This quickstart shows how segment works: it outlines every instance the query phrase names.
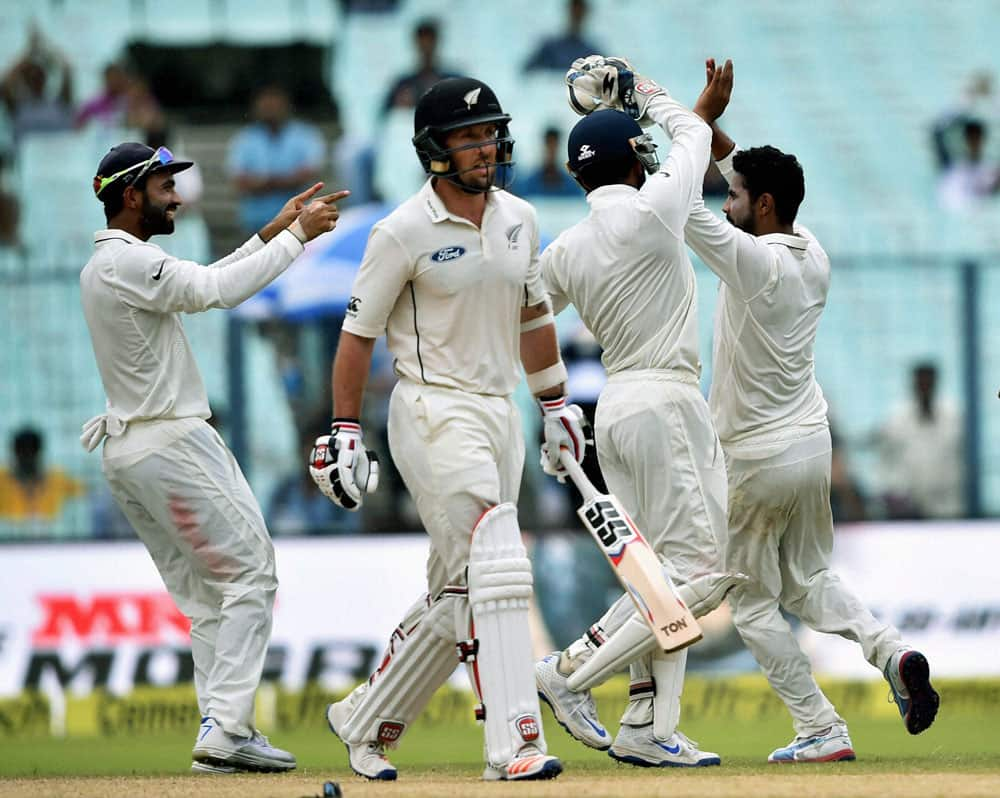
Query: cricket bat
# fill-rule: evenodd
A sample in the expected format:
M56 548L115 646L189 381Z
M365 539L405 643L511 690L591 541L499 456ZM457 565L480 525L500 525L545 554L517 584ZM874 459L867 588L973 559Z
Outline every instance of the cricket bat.
M605 555L615 574L655 636L658 645L666 653L682 649L702 639L702 631L695 617L679 597L673 584L657 556L615 496L598 492L568 449L562 448L559 460L585 501L576 512Z

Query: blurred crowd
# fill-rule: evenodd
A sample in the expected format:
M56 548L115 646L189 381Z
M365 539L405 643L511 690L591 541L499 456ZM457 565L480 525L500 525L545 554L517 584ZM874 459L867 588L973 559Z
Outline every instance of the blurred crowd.
M833 425L831 502L837 523L853 523L868 520L954 520L966 516L962 417L953 401L938 394L936 364L920 361L909 373L910 395L887 415L883 425L857 444L855 450L873 449L879 462L873 490L864 490L852 469L842 439ZM392 465L384 435L386 409L393 378L386 362L376 360L365 421L374 434L371 442L384 465L381 491L369 498L362 514L349 513L335 506L316 489L305 466L316 436L326 430L330 413L319 410L304 419L298 429L297 466L282 477L268 496L259 496L269 528L274 535L341 534L414 530L419 523L414 506ZM7 466L0 466L0 537L45 536L46 524L57 520L72 501L87 502L92 538L127 538L134 535L103 482L90 486L47 460L47 442L41 426L26 425L10 436ZM527 528L573 528L580 498L572 488L536 476L533 462L526 465L520 508ZM563 340L564 358L570 374L569 390L592 422L604 376L599 351L588 335ZM599 489L603 483L594 451L589 450L585 468ZM227 431L223 414L216 411L210 421L225 439Z
M938 364L921 361L899 379L909 384L907 400L864 437L845 441L834 428L832 500L835 520L845 523L876 519L949 519L966 515L963 420L953 397L941 396ZM29 137L92 128L131 131L149 146L175 146L173 111L162 107L140 65L117 60L104 66L101 89L93 96L76 98L71 62L36 29L25 50L1 66L0 89L4 121L0 126L0 249L19 247L21 199L9 188L20 145ZM329 502L313 487L304 464L315 437L328 427L330 398L327 374L341 319L335 314L308 324L319 345L306 352L304 325L275 318L256 326L272 347L284 396L296 421L296 468L283 475L270 493L259 497L272 534L333 534L413 529L418 522L408 495L392 468L385 440L373 441L386 464L383 486L361 514L346 513ZM359 204L381 199L375 180L376 141L356 141L348 130L337 141L327 141L318 126L297 116L291 88L278 79L262 80L242 125L226 147L225 170L236 198L236 223L245 236L254 233L292 195L333 170ZM41 417L27 420L10 435L5 466L0 467L0 539L38 534L75 503L85 502L93 538L124 538L133 534L102 483L90 484L60 467L59 448L77 443L52 440ZM1000 191L1000 166L991 137L1000 108L991 73L973 75L965 95L932 124L930 137L942 208L961 211L991 198ZM394 109L412 108L423 91L440 79L460 72L438 55L442 21L426 17L412 28L413 68L378 88L382 117ZM542 32L522 71L549 70L560 74L574 58L603 50L601 41L587 32L587 0L568 0L563 30ZM580 191L565 169L565 131L553 126L544 130L539 162L520 165L514 191L525 197L580 197ZM573 528L576 499L566 488L546 479L529 463L522 492L526 528ZM571 373L570 394L591 414L604 377L598 348L583 336L564 336L564 356ZM392 360L385 351L375 362L365 425L377 435L384 434L387 397L393 383ZM346 13L382 13L394 10L394 0L341 0ZM178 190L187 203L196 203L203 190L198 170L178 175ZM878 471L859 480L848 452L872 454ZM719 191L718 175L708 176L706 194ZM222 435L228 437L225 419L216 417Z

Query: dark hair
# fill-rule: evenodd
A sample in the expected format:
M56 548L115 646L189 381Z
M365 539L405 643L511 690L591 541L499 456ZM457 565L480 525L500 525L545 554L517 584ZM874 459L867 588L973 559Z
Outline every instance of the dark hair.
M43 445L41 433L31 427L23 427L15 432L11 437L12 448L16 451L21 452L27 450L37 453L41 451Z
M737 152L733 159L733 167L742 177L751 200L755 201L765 193L770 194L774 200L776 216L782 224L793 224L805 193L804 177L802 167L794 155L784 153L772 146L763 146Z
M107 222L109 222L123 210L124 204L124 187L111 185L104 190L100 199L103 203L104 213Z
M420 36L427 35L437 37L439 33L439 25L436 19L432 18L425 18L420 20L414 29L414 35L418 37Z
M963 132L966 137L979 135L979 137L984 138L986 134L986 126L980 119L970 118L964 122L963 128Z
M607 159L597 162L578 171L579 179L585 183L588 190L592 190L607 185L626 184L637 161L635 157L626 157Z

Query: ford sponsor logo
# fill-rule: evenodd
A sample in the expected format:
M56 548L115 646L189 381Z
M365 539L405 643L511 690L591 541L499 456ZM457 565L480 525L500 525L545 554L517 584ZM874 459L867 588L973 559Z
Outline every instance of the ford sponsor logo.
M431 260L438 263L454 260L464 255L466 251L464 247L458 246L450 246L440 249L431 255Z

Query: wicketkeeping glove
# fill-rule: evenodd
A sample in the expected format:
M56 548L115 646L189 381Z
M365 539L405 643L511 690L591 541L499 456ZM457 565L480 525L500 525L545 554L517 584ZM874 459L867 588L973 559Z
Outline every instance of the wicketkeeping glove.
M580 407L574 404L567 405L565 396L554 399L540 399L539 403L543 413L543 429L544 441L541 447L541 465L544 472L551 476L555 476L561 482L565 481L567 474L559 459L561 447L571 451L579 464L583 462L586 444L591 441L588 436L589 426Z
M357 511L362 505L364 495L374 493L378 486L379 472L378 458L375 452L364 448L360 423L355 419L338 418L333 421L330 435L319 436L316 440L310 457L309 472L319 489L334 503L350 511Z
M646 107L652 97L665 93L664 89L653 81L636 73L630 63L623 58L592 55L574 61L565 78L568 89L569 104L577 114L586 115L599 108L623 110L645 127L653 123L646 116Z

